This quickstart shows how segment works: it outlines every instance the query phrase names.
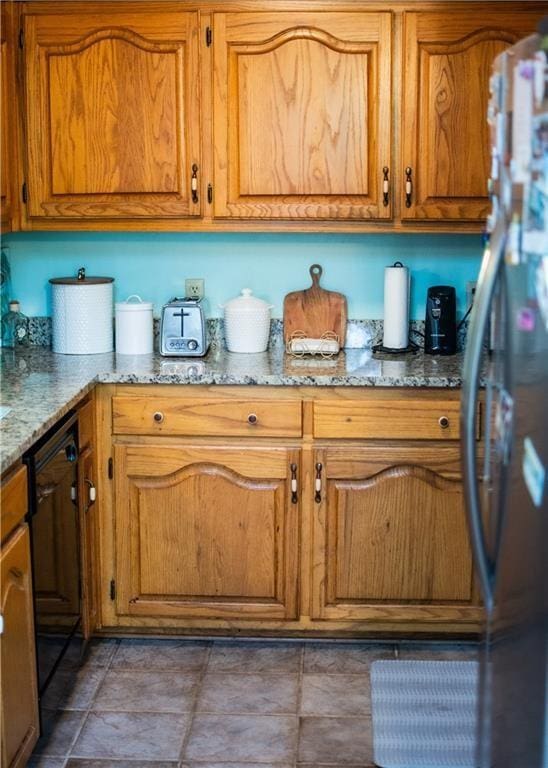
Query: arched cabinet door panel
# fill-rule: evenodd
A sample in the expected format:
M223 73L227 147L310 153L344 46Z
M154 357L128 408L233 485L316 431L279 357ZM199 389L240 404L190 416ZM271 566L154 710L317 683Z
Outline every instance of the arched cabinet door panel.
M18 94L16 90L16 56L17 10L14 3L2 3L0 9L0 168L0 225L2 233L19 229L18 215L19 211L17 195L18 175L18 122L15 118L19 109Z
M285 449L237 449L135 445L117 445L115 451L116 503L117 610L120 615L187 617L280 619L295 618L297 609L298 504L291 501L291 464L299 464L298 452Z
M432 453L431 447L408 444L395 444L356 448L335 448L318 451L314 462L322 464L322 500L316 501L313 534L313 618L335 619L443 622L472 621L479 617L464 507L461 480L454 470L458 463L458 446L445 446L443 462L438 459L429 467L427 456Z
M25 106L27 130L28 210L29 217L84 218L139 218L200 216L200 200L194 201L191 192L192 165L200 166L198 14L190 13L124 11L121 3L119 10L76 13L30 15L24 18L26 70Z
M242 13L233 14L215 13L213 39L214 71L214 213L215 217L282 219L378 219L391 217L391 203L383 198L383 167L390 168L391 128L391 13L314 12Z
M2 617L3 629L0 639L0 649L2 673L1 700L1 730L2 734L1 763L6 766L25 765L37 740L39 730L36 667L29 532L26 524L18 527L3 546L0 556L0 613Z
M533 33L542 14L541 9L512 8L494 10L482 2L481 7L433 12L409 12L404 14L402 149L400 161L401 185L401 215L403 220L427 219L484 221L490 210L487 187L491 164L489 131L486 118L492 62L497 55L521 38ZM411 170L408 179L410 186L406 188L406 169Z

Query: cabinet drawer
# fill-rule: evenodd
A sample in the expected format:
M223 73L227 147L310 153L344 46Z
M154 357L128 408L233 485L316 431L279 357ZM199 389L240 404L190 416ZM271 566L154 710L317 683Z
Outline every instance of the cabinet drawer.
M1 519L1 537L3 541L10 533L24 518L28 511L27 492L27 472L25 466L21 466L2 480L0 496Z
M460 404L458 400L411 398L376 398L371 400L317 401L314 405L314 438L366 438L427 440L428 439L458 440L460 436L460 426L459 422Z
M302 433L302 409L300 400L275 402L264 400L254 400L179 398L170 397L160 398L115 396L113 400L113 432L123 434L217 436L233 436L300 437Z

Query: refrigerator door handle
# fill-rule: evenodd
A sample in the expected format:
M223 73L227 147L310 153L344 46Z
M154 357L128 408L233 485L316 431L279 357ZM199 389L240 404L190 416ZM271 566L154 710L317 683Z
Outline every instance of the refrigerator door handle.
M491 305L502 256L504 234L503 223L500 218L492 235L490 245L486 248L481 267L475 299L468 331L464 365L463 386L461 404L461 448L465 501L468 524L475 564L486 609L489 613L493 606L492 567L488 555L482 518L479 492L476 442L477 402L480 380L483 347L491 310Z

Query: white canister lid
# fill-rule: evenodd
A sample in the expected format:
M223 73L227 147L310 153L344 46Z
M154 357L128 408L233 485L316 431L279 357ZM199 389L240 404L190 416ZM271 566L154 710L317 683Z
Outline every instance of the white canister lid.
M153 307L153 303L143 301L138 295L134 294L128 297L125 301L115 303L115 308L117 312L136 311L151 311ZM132 299L136 299L138 301L132 301Z
M272 309L274 305L270 305L266 302L256 297L252 296L252 290L248 288L241 289L241 295L229 301L221 307L229 312L233 310L256 313L258 311L263 311Z

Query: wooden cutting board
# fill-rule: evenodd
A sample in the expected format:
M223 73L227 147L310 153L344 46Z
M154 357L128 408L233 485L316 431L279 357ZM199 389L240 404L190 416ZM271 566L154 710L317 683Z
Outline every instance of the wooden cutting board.
M332 332L338 335L340 347L344 346L346 330L347 314L347 301L345 296L340 293L323 289L320 285L320 280L323 270L319 264L313 264L310 268L310 273L312 280L312 286L304 290L292 292L285 296L283 317L284 327L284 342L288 341L294 332L301 331L308 337L318 339L326 332Z

